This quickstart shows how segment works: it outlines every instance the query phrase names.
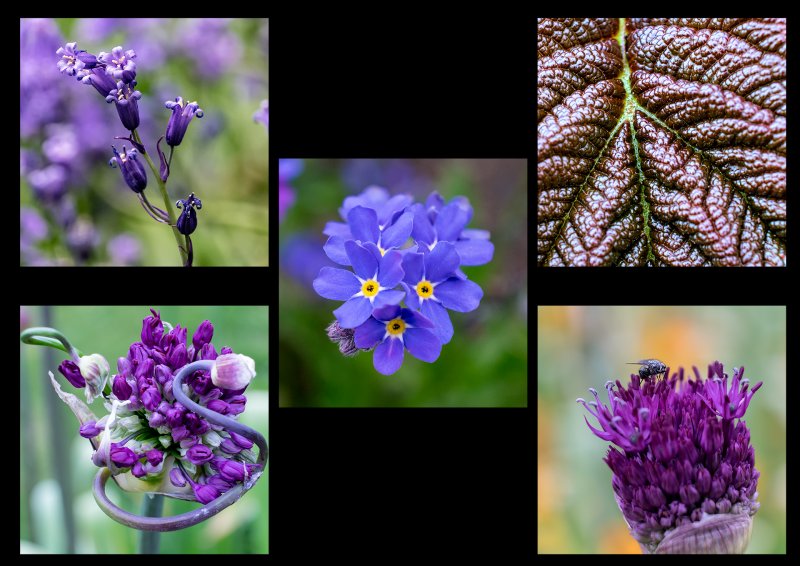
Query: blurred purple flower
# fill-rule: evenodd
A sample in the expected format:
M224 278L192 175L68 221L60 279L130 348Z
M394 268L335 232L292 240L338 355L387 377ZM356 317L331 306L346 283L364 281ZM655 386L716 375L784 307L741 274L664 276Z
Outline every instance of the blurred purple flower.
M299 159L279 159L279 217L282 221L287 209L294 203L295 198L294 191L289 184L290 182L301 173L304 167L303 160Z
M73 161L80 151L76 134L72 124L51 124L46 127L47 137L42 146L43 153L51 162L68 165Z
M254 121L259 121L263 123L268 130L269 125L269 121L268 100L262 100L260 109L253 115Z
M20 23L20 131L21 137L29 137L35 134L43 125L57 120L63 109L63 96L59 82L59 72L53 61L56 51L64 43L56 25L51 19L29 18L21 18Z
M100 238L94 226L86 219L81 218L74 223L69 229L67 233L67 244L73 255L79 263L85 263L91 256L94 250L99 243Z
M197 73L204 79L216 79L227 70L233 68L239 63L242 47L239 38L229 31L229 19L187 19L176 34L181 40L177 47L181 50L183 54L194 61Z
M24 242L28 244L34 244L46 238L48 234L48 227L46 222L36 210L25 207L20 207L20 243Z
M31 171L28 175L28 181L33 189L35 195L41 200L46 202L50 202L58 200L66 193L67 169L61 165L54 164L41 169Z
M282 245L280 256L281 265L285 272L302 283L309 291L313 281L317 276L322 267L328 266L332 267L337 266L326 255L322 248L323 243L319 238L308 233L302 233L289 236Z
M369 185L376 185L389 188L393 194L408 193L419 196L435 189L431 180L425 175L420 172L418 167L408 161L399 159L352 159L344 162L341 175L343 181L353 192L358 191Z
M141 247L140 243L136 237L130 234L121 234L111 239L107 245L107 251L110 257L111 261L114 265L134 265L140 262L141 256Z

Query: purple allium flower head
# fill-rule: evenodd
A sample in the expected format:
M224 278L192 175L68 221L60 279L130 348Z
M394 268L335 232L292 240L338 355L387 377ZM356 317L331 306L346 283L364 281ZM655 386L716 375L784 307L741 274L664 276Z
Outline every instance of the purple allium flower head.
M132 131L136 129L140 123L140 118L138 105L138 101L142 96L141 92L132 88L137 83L127 83L119 81L114 89L111 90L106 98L107 103L114 102L119 116L122 123L125 128Z
M203 118L204 114L203 110L199 108L197 102L191 102L187 103L180 97L176 97L174 101L166 101L165 108L173 110L167 126L166 135L166 140L167 144L174 147L180 144L193 117Z
M735 369L730 388L721 363L715 362L709 366L708 378L704 381L695 367L695 379L684 381L683 369L661 381L643 380L632 374L631 384L625 389L619 381L606 383L610 406L603 405L594 389L590 389L596 401L578 400L600 424L600 430L585 421L594 434L618 447L610 447L605 461L612 470L612 484L618 504L633 536L647 552L669 553L676 552L706 553L720 550L709 545L716 539L724 539L722 546L741 552L749 540L750 518L758 510L757 489L759 473L754 464L754 452L746 424L742 419L754 392L762 386L761 381L748 393L749 382L742 379L744 368Z
M477 308L483 295L483 291L476 283L456 276L456 271L460 263L460 258L454 245L448 242L441 242L429 254L417 253L406 253L403 258L404 279L402 285L406 292L406 302L411 309L418 310L435 324L433 331L443 344L447 344L453 336L453 327L446 309L462 312L468 312Z
M433 323L418 312L394 305L375 309L370 318L355 330L355 343L358 348L365 349L375 348L373 359L373 365L378 372L387 375L395 373L402 365L405 348L415 357L426 362L434 362L439 356L443 345L430 329L434 327Z
M129 83L133 82L136 76L136 63L132 60L136 58L135 50L123 50L122 46L118 46L113 48L111 53L100 52L97 57L99 61L105 64L105 70L107 74L117 81L121 81L125 83Z
M84 388L86 385L85 379L81 374L79 367L76 363L70 360L65 360L58 366L58 370L75 388Z
M188 235L192 234L195 230L197 226L197 215L195 209L202 209L202 201L192 193L185 199L181 199L176 202L176 207L182 209L177 222L177 226L178 230L181 234Z
M324 266L312 286L321 297L334 300L342 300L347 302L333 312L342 328L354 328L365 322L372 313L373 309L388 305L396 305L404 299L405 292L393 289L402 279L404 273L401 266L402 256L396 251L389 251L383 254L374 243L368 242L363 246L352 239L344 243L346 252L355 272Z
M81 437L89 439L93 438L103 432L104 428L97 425L96 421L90 421L80 426L79 433Z
M265 125L268 130L269 121L268 100L262 100L260 109L253 115L254 121L259 121Z
M121 155L113 145L112 147L115 156L109 162L109 166L114 167L119 166L120 170L127 185L136 193L140 193L147 187L147 176L143 165L138 159L138 152L134 147L129 152L124 145Z

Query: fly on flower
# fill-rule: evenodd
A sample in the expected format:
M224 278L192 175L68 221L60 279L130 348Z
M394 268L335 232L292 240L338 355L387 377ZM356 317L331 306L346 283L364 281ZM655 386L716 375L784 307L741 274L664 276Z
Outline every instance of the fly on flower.
M628 365L640 365L639 375L642 380L646 380L651 377L655 377L654 381L657 382L664 378L667 367L664 363L656 359L645 359L634 362L629 362Z

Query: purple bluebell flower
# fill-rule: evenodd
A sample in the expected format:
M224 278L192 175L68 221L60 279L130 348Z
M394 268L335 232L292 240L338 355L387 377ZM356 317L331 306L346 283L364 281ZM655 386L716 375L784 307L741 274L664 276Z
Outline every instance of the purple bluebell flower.
M408 253L403 256L404 279L401 284L406 292L406 303L411 309L418 310L435 324L433 331L443 344L447 344L453 336L453 327L446 309L462 312L469 312L477 308L483 295L482 289L474 282L460 278L455 275L460 263L460 259L454 245L448 242L441 242L429 253Z
M96 67L79 75L79 79L81 83L93 86L103 98L107 98L111 93L113 91L118 89L117 84L112 77L105 72L105 68L100 67Z
M62 165L57 164L53 164L44 168L32 171L28 174L27 178L36 197L41 201L51 203L59 200L67 193L68 169Z
M203 118L204 114L203 110L199 108L197 102L186 102L180 97L176 97L174 101L166 101L165 108L173 110L169 120L166 131L166 143L171 146L179 146L193 117Z
M107 103L114 102L119 116L122 123L125 128L132 131L136 129L140 124L140 120L138 102L142 95L138 90L134 91L133 87L137 83L127 83L120 81L116 83L116 88L111 90L106 98Z
M90 69L97 67L98 63L95 56L83 50L76 49L78 43L72 42L67 44L63 47L59 47L55 53L61 57L57 63L59 71L68 75L73 76L78 72L85 68Z
M117 46L112 49L111 53L100 52L96 59L105 64L106 73L117 81L121 81L125 83L131 83L135 80L136 74L136 63L132 60L136 58L136 54L134 50L124 50L121 46Z
M322 297L334 300L342 300L347 302L333 312L342 328L354 328L360 325L370 317L373 309L388 305L395 305L404 299L405 292L392 289L402 280L403 272L401 265L402 257L397 251L390 251L382 255L375 244L370 242L363 245L352 240L345 242L345 249L355 273L337 268L323 267L313 285L316 292Z
M269 119L268 100L262 100L260 109L253 115L254 121L258 121L264 124L268 130L269 123Z
M125 181L132 190L137 193L141 193L147 187L147 176L143 165L138 159L138 151L133 147L129 152L124 145L121 155L113 145L112 147L115 156L109 162L109 166L114 167L118 165Z
M634 537L648 553L742 553L749 540L752 517L759 507L756 490L759 476L747 426L742 419L754 392L762 386L761 381L748 393L749 381L742 379L744 368L735 369L730 388L721 363L709 364L708 379L702 380L695 366L695 379L684 381L684 370L658 381L632 376L630 385L625 389L619 381L606 383L610 406L603 405L594 389L590 389L596 401L578 400L599 423L599 429L586 422L595 435L615 445L610 447L605 461L612 470L612 485L619 507Z
M425 362L432 362L437 360L441 352L442 344L430 329L435 325L420 313L394 305L375 309L366 322L355 329L355 343L358 348L365 349L375 348L373 359L373 365L378 372L388 376L394 373L402 366L405 348L413 356Z
M482 265L489 262L493 258L494 246L489 240L489 232L482 230L464 229L473 217L473 209L466 197L455 197L447 205L439 194L434 192L428 198L424 206L418 203L410 207L414 214L414 227L411 235L420 246L421 251L426 252L432 250L440 240L454 243L461 259L461 265L470 266Z
M181 234L188 235L192 234L195 230L197 226L197 217L195 209L199 210L203 207L200 199L194 196L193 192L185 199L181 199L176 202L176 207L182 209L177 222L177 226L178 230Z
M81 374L79 367L76 363L70 360L64 360L58 365L58 370L75 388L84 388L86 385L85 379Z

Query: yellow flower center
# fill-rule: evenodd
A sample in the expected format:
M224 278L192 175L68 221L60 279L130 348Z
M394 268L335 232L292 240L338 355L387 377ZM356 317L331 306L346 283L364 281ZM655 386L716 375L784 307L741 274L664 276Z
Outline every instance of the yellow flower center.
M387 323L386 326L387 331L390 335L397 336L402 335L405 329L406 325L404 321L400 318L395 318Z
M378 294L380 286L378 282L372 279L369 279L363 283L362 288L362 293L367 297L372 297Z
M419 297L425 299L430 298L433 294L434 288L430 281L422 280L417 284L416 289L417 293Z

